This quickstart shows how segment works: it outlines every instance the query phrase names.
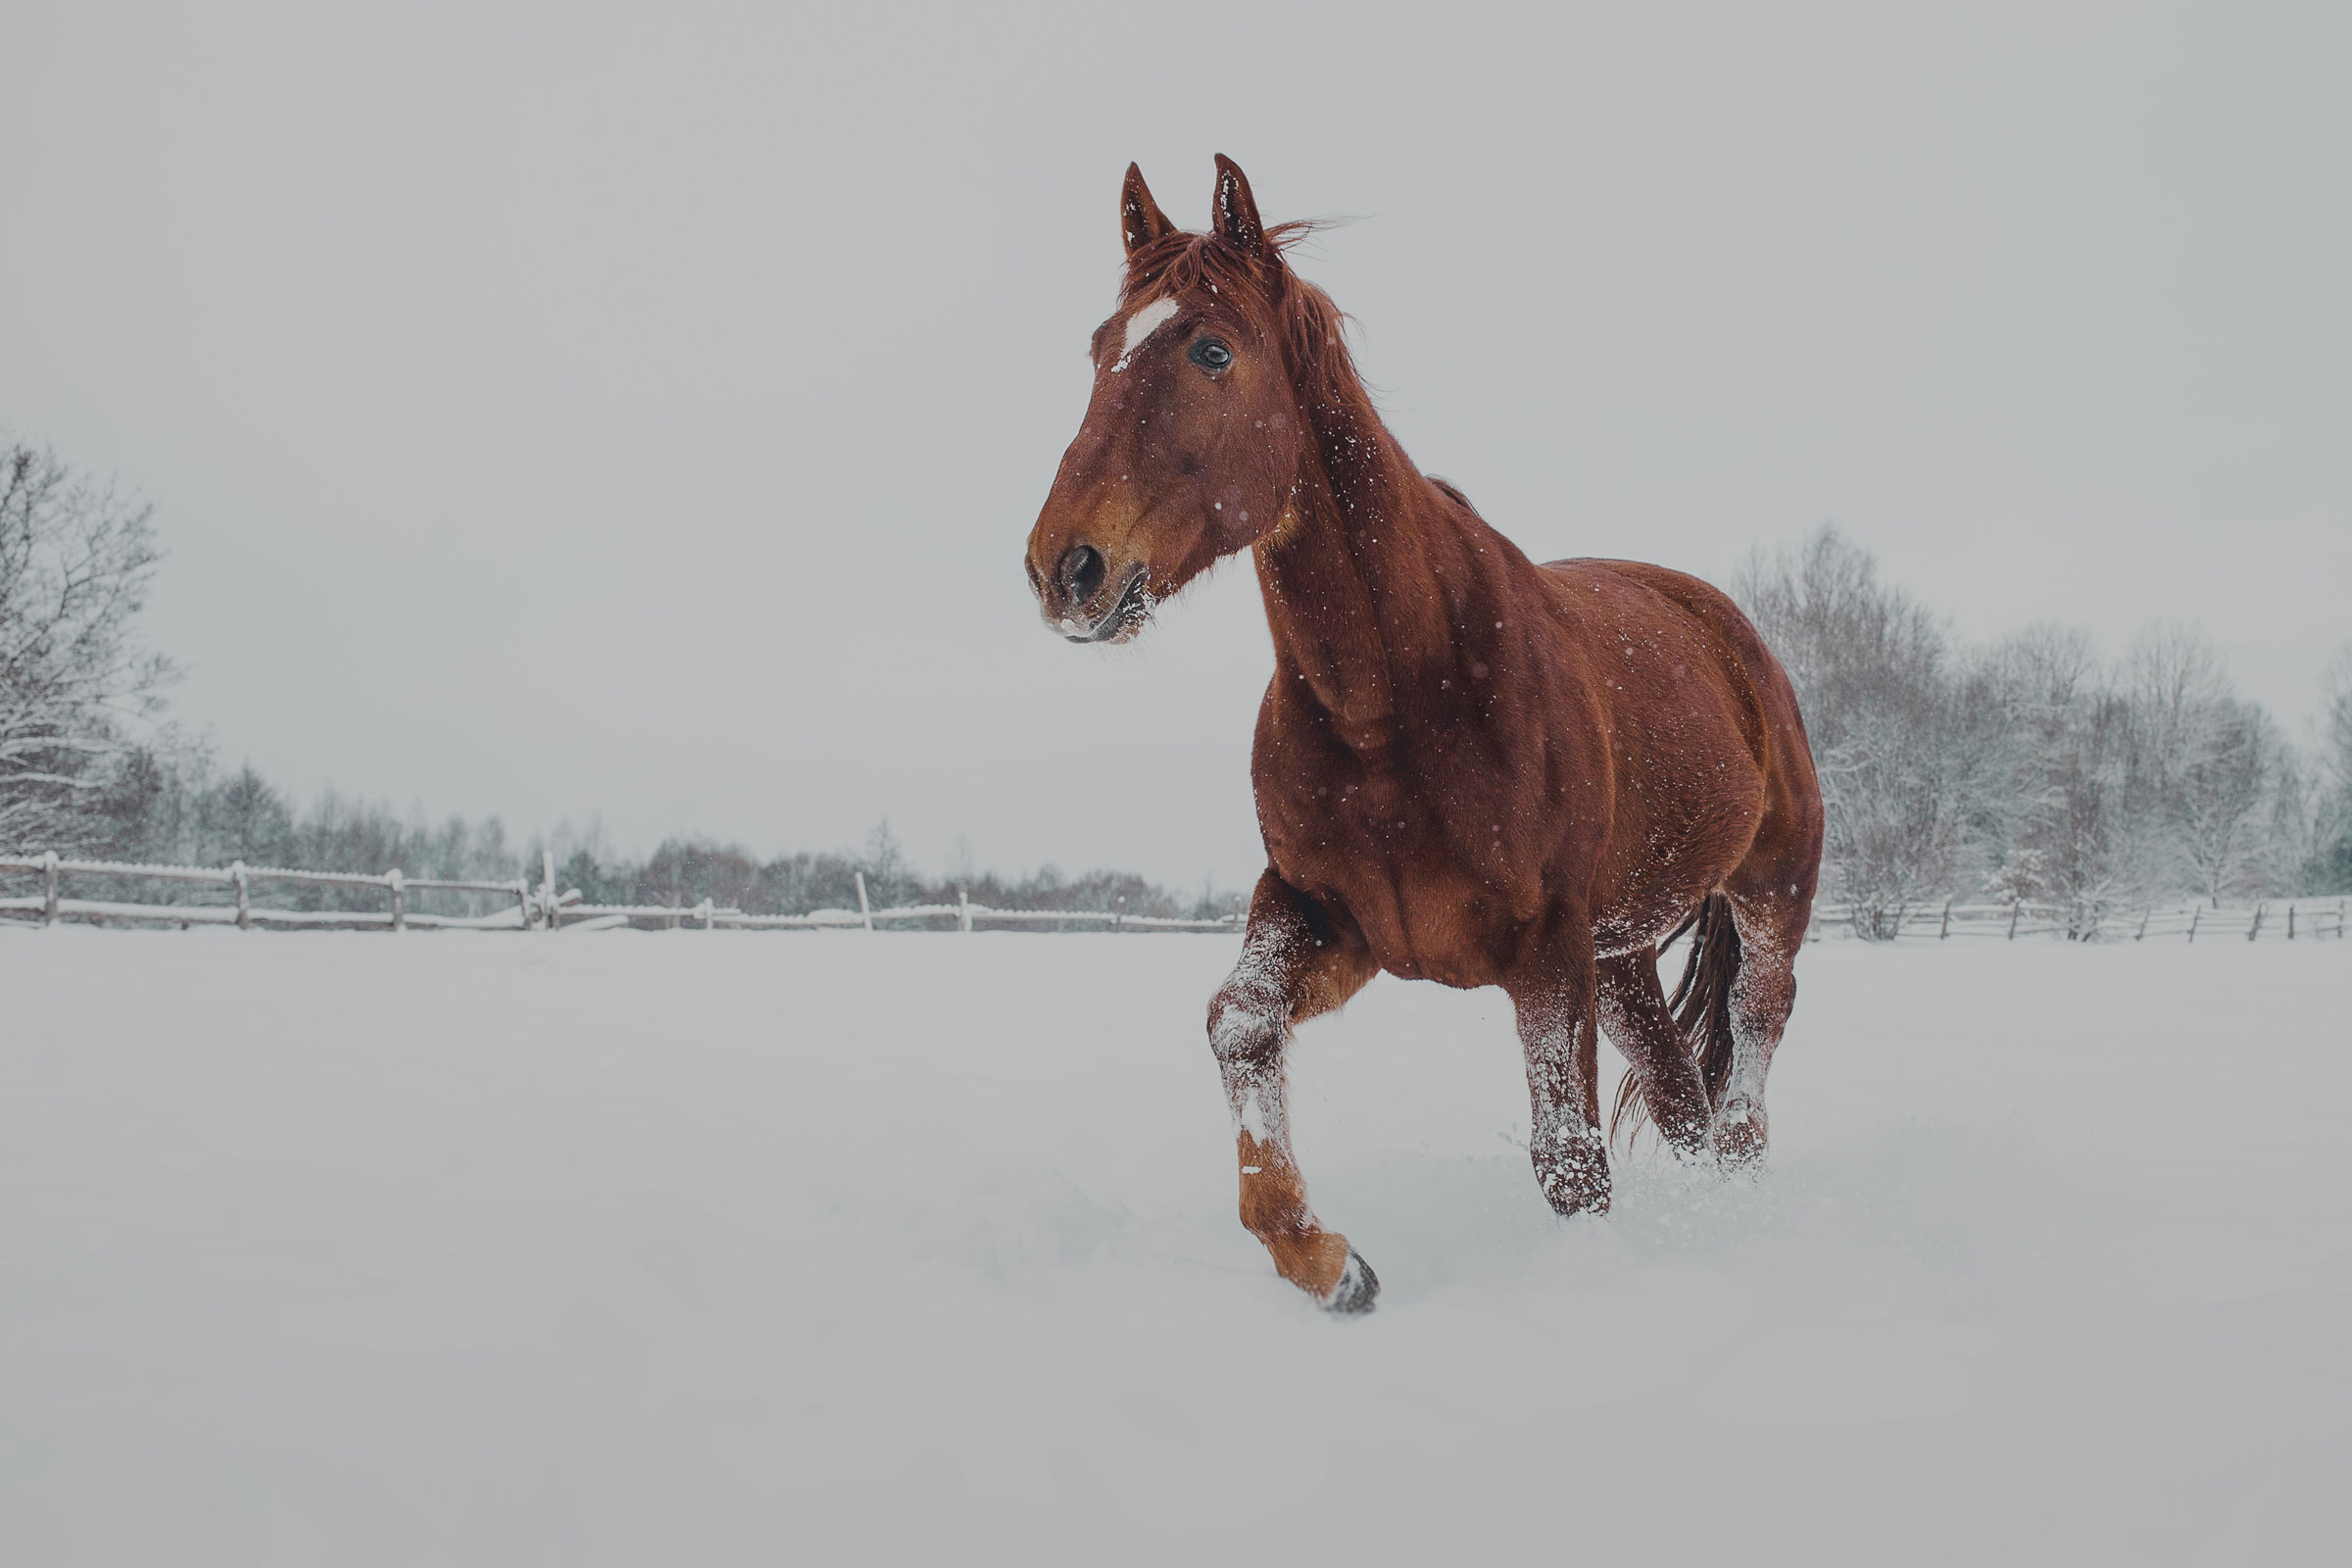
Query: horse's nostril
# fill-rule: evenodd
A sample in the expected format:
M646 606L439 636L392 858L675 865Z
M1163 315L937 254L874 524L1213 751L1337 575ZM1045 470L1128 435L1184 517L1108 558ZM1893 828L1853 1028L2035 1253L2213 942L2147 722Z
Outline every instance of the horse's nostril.
M1078 545L1065 552L1058 565L1057 575L1072 604L1082 604L1091 599L1102 583L1105 573L1105 566L1100 554L1090 546Z

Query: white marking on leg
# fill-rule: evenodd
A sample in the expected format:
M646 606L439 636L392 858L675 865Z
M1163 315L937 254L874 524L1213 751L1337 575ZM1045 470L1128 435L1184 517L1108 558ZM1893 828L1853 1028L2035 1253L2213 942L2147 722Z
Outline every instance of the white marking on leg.
M1173 297L1163 296L1138 309L1128 319L1120 358L1112 368L1114 372L1124 370L1138 350L1154 332L1178 312L1178 303Z
M1780 942L1752 928L1761 921L1740 928L1742 945L1741 962L1734 980L1731 1000L1733 1054L1719 1108L1720 1120L1763 1112L1767 1075L1781 1030L1768 1015L1779 1009L1765 1006L1757 992L1760 987L1787 983L1786 949Z

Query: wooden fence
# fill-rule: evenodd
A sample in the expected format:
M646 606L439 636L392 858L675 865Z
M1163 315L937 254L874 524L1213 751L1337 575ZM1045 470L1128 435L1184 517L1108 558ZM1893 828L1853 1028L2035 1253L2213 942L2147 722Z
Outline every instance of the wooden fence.
M36 858L0 858L0 873L38 874L43 886L36 897L0 898L0 915L32 916L47 924L62 918L239 926L387 929L521 929L533 923L534 891L522 879L505 883L406 877L399 868L377 875L246 866L241 860L220 868L62 859L53 853ZM231 890L226 904L172 904L65 898L63 883L67 876L218 885ZM256 906L251 897L256 883L382 889L388 905L383 911L299 910ZM409 895L433 891L495 895L515 901L515 908L487 916L449 916L408 909Z
M1848 906L1817 905L1808 939L1867 934L1877 940L2074 938L2098 942L2171 940L2282 940L2344 939L2352 898L2264 901L2244 906L2218 906L2199 901L2128 908L2083 909L2073 906L2028 903L1967 904L1951 901L1891 911L1864 911Z
M40 876L40 894L0 899L0 915L52 923L61 918L88 921L326 929L595 930L629 925L706 929L873 929L912 923L969 931L985 926L1097 927L1119 931L1238 931L1241 916L1197 920L1128 914L1121 910L1001 909L972 903L960 893L957 903L873 908L861 873L855 877L858 907L790 915L754 914L706 901L694 906L630 906L584 904L578 890L556 890L552 856L543 856L540 883L407 878L399 868L380 874L322 872L246 866L241 861L220 868L64 859L53 854L0 858L0 873ZM228 904L172 904L64 897L67 877L146 880L215 885L232 890ZM292 910L255 906L250 895L256 883L380 889L387 903L382 910ZM514 901L514 907L486 916L444 916L408 908L408 895L425 891L491 895Z
M1105 910L1000 909L967 901L872 908L861 873L855 879L859 907L789 915L755 914L704 901L696 906L587 905L577 890L557 891L552 856L542 855L542 879L500 882L409 878L398 868L377 875L231 865L218 868L74 860L47 854L33 858L0 858L0 873L40 877L37 896L0 898L0 916L56 920L344 929L595 930L629 925L705 929L864 929L911 925L971 931L983 926L1090 927L1123 931L1236 931L1243 918L1175 919ZM1865 923L1878 940L2077 938L2091 940L2342 940L2352 899L2270 901L2222 908L2198 902L2088 912L2064 906L1948 902L1890 911L1860 911L1846 906L1817 905L1810 939L1862 934ZM230 890L227 903L172 904L64 897L67 877L207 884ZM381 890L386 904L382 910L295 910L256 906L251 895L256 883ZM513 901L513 906L487 915L443 915L408 908L409 895L425 892L465 893Z

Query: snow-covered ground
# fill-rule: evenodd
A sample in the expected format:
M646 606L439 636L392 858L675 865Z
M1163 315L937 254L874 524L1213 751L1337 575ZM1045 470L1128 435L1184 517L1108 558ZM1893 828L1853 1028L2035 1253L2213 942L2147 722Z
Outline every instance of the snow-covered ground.
M1528 1172L1517 1048L1502 999L1383 981L1297 1048L1297 1135L1319 1210L1371 1259L1387 1289L1369 1319L1331 1320L1283 1284L1235 1218L1231 1140L1200 1019L1236 946L1228 937L641 934L338 936L0 929L0 1556L25 1564L1452 1561L2186 1562L2352 1561L2341 1498L2352 1471L2351 944L1814 946L1771 1090L1775 1153L1760 1182L1727 1182L1637 1154L1607 1219L1555 1220Z

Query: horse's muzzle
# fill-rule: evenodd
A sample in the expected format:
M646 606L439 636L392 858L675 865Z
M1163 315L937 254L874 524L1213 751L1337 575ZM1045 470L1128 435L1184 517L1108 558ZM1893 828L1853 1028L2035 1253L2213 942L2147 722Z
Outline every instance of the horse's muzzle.
M1109 567L1099 550L1081 543L1065 550L1055 564L1050 580L1032 581L1039 598L1041 615L1050 628L1073 643L1116 642L1138 630L1152 610L1145 565L1139 562L1130 569L1114 592L1107 588Z

